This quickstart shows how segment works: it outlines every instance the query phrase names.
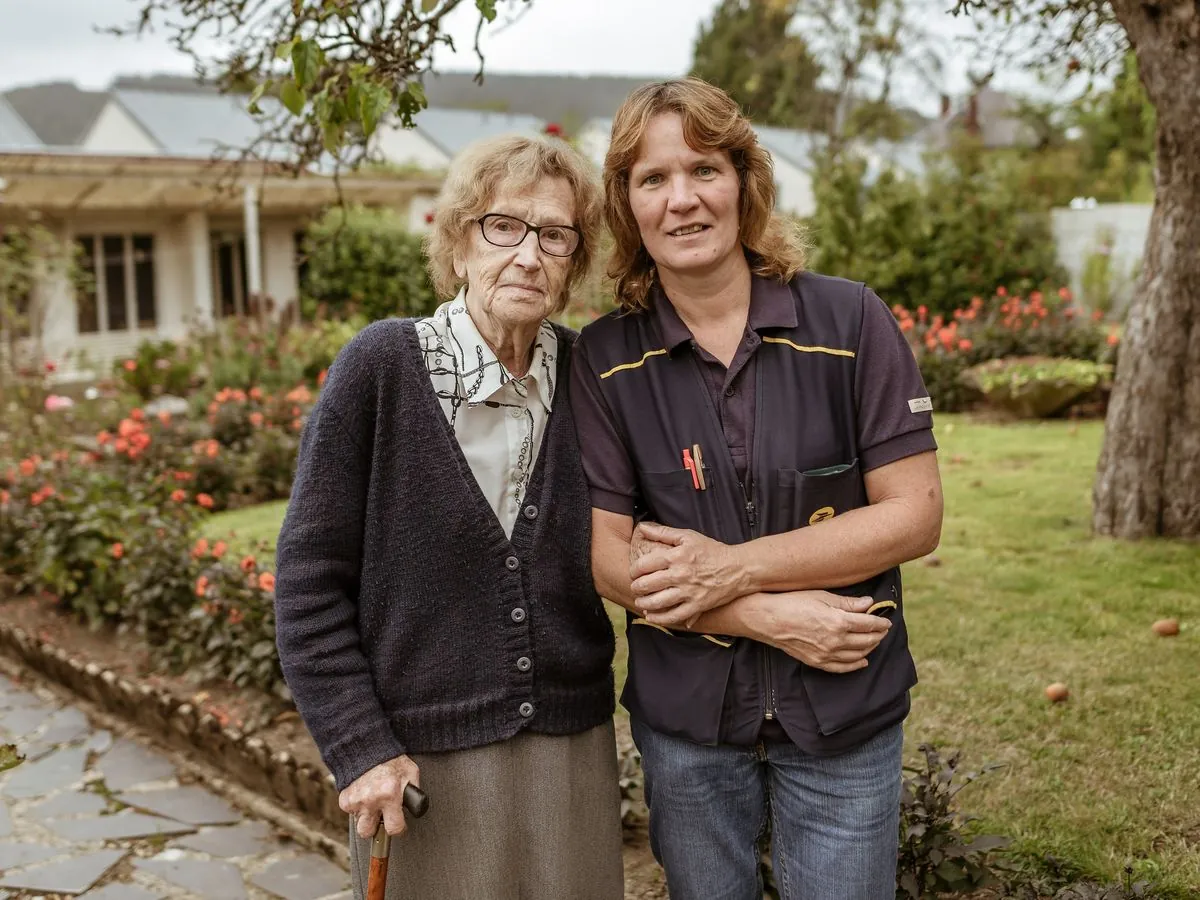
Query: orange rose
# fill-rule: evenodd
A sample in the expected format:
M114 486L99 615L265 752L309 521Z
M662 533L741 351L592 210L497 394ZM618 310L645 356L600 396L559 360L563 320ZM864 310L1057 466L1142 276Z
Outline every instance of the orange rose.
M111 548L111 554L114 559L121 559L124 555L124 550L122 542L115 542Z
M211 553L214 558L220 560L227 550L227 544L223 541L218 540L213 546Z
M187 496L185 491L181 489L176 489L170 495L172 502L181 503L185 501Z
M256 561L253 555L247 555L240 561L240 567L243 572L251 572L256 566Z
M264 572L259 577L258 581L260 589L266 592L274 592L276 581L274 574L268 572Z
M206 509L210 509L213 508L214 504L213 498L209 495L205 493L198 493L195 498L198 505Z

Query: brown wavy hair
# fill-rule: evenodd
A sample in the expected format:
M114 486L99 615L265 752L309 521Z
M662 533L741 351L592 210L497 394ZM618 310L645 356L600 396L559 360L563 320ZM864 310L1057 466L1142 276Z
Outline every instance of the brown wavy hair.
M660 114L677 114L682 118L683 135L689 146L700 152L721 151L728 153L739 176L739 236L754 274L788 281L805 266L806 244L801 228L788 223L774 211L776 195L771 156L760 145L750 123L728 93L700 79L691 77L644 85L631 92L615 115L603 170L605 194L604 214L614 245L606 271L616 283L616 299L623 309L630 311L649 307L649 292L656 276L654 263L642 241L629 199L629 176L650 121Z
M452 298L466 282L454 272L453 256L469 242L469 232L496 199L497 192L502 189L520 191L548 178L563 178L569 186L575 210L574 226L580 230L582 239L571 259L567 281L553 313L558 314L568 305L571 293L588 275L598 248L601 220L601 196L593 166L564 141L517 135L506 135L475 142L457 156L451 166L438 197L432 226L425 240L428 268L436 291L443 297Z

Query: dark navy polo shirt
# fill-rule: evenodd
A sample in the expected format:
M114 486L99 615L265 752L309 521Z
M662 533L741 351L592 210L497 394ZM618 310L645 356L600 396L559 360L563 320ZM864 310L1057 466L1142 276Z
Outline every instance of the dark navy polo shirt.
M904 401L928 396L918 369L893 315L880 298L867 289L855 377L860 465L863 472L936 448L930 416L913 414ZM739 478L744 482L755 429L757 351L772 330L797 327L796 302L789 284L754 275L746 326L734 357L728 368L699 344L657 283L653 289L651 312L667 353L694 355L716 412ZM580 442L583 466L591 487L592 506L619 514L633 516L637 500L637 478L631 456L602 395L595 368L588 361L586 342L578 343L572 361L571 400ZM812 709L804 709L790 739L777 720L762 720L759 729L747 729L734 722L722 723L723 741L734 743L792 740L805 751L827 754L854 747L888 725L902 720L910 709L907 694L875 718L831 735L821 735ZM662 407L657 398L646 396L646 415ZM730 684L729 693L739 691L737 684Z

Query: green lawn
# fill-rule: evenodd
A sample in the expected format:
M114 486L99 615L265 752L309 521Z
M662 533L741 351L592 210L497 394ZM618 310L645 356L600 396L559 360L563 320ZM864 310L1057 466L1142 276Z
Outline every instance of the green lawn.
M282 500L213 515L206 523L202 533L211 540L226 540L234 551L264 553L264 544L272 557L278 535L286 509L287 501Z
M1012 836L1028 855L1053 854L1096 876L1114 880L1128 861L1185 897L1200 888L1200 629L1200 545L1151 541L1122 544L1089 536L1090 485L1100 444L1101 424L984 425L945 415L937 431L948 506L937 567L918 562L905 567L907 615L920 678L908 727L910 753L923 741L962 751L969 767L997 761L1007 765L968 788L959 798L965 810L982 816L984 829ZM209 535L274 541L284 503L214 516ZM1178 616L1183 632L1176 638L1158 638L1149 628L1154 619ZM1055 706L1046 701L1042 689L1055 680L1069 684L1071 699ZM623 645L617 663L619 679L625 674Z

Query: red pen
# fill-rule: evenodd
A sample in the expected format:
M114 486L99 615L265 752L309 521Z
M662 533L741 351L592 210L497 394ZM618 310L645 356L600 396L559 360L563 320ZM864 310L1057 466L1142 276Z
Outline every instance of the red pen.
M685 469L691 473L693 484L695 490L701 490L701 485L696 464L693 459L690 449L685 448L682 452L683 465Z

